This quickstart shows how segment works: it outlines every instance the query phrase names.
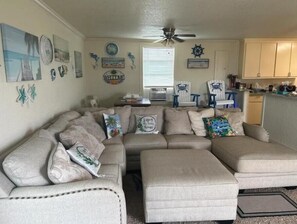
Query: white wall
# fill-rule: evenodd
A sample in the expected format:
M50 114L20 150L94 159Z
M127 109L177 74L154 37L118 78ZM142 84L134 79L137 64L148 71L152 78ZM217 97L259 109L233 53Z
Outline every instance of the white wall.
M57 67L63 64L54 61L49 65L45 65L41 62L42 80L37 81L15 82L6 83L5 69L2 51L2 44L0 44L0 137L0 151L4 150L45 123L57 114L70 109L79 105L81 100L86 97L87 93L86 82L86 74L81 78L76 78L72 69L72 65L74 65L74 50L84 52L84 40L81 36L74 33L48 12L37 4L32 0L10 0L8 1L1 1L0 14L0 21L7 24L40 37L41 35L45 35L52 40L54 33L64 39L69 41L69 46L71 62L66 64L69 70L68 74L61 78L58 74L55 81L51 82L50 71L54 67L57 71ZM25 104L24 106L16 102L17 94L16 87L24 85L27 89L28 85L35 84L37 92L37 97L34 103Z
M116 99L126 94L127 92L143 94L142 89L142 69L141 64L142 46L163 46L159 44L152 44L149 42L145 42L138 40L116 39L92 38L85 41L85 50L86 72L88 75L88 87L91 91L91 94L96 95L103 106L112 106ZM205 99L204 95L207 91L206 86L206 81L214 78L215 64L215 51L227 51L229 63L228 64L227 73L237 74L238 68L239 41L212 40L188 40L183 43L178 43L174 45L175 49L175 80L187 80L192 82L192 92L198 93L202 95L201 100ZM101 57L108 57L105 51L105 47L107 43L112 41L118 44L119 48L119 52L115 57L125 57L126 65L124 69L118 69L126 75L126 80L122 83L118 85L111 85L104 82L103 78L103 74L110 69L102 68L100 59L99 69L95 70L91 67L94 60L90 58L88 54L92 52L97 54ZM187 69L187 58L193 58L192 49L195 45L201 44L204 49L204 54L200 58L208 58L210 62L208 69ZM135 56L136 69L132 70L130 67L130 61L127 56L128 52L132 52Z

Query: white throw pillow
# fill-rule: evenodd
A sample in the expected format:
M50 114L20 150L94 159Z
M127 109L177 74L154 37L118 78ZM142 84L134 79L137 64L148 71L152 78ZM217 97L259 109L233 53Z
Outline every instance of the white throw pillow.
M100 168L101 164L96 158L88 149L78 142L72 147L68 150L67 151L67 152L70 156L72 160L83 167L95 176L99 177L98 174L97 174Z
M193 111L188 111L188 114L191 122L191 126L195 134L195 135L200 136L205 136L207 135L207 131L206 131L204 123L202 118L214 117L214 109L212 108L208 108L210 109L206 109L199 112Z
M157 115L135 115L136 117L136 134L158 134L157 123Z
M92 179L92 177L90 173L85 169L79 165L72 162L63 145L59 142L57 146L52 152L49 159L48 164L48 176L51 181L56 184L72 182L75 181Z

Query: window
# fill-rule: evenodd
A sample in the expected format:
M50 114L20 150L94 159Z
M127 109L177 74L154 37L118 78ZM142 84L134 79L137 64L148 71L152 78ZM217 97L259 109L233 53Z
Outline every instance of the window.
M174 48L143 48L143 87L157 87L161 86L164 87L169 87L173 86L174 74Z

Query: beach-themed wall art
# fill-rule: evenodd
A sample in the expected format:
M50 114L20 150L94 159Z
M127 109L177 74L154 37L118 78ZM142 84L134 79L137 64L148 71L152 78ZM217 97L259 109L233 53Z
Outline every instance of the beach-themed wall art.
M69 63L70 59L69 49L68 45L68 41L65 40L55 35L53 35L54 49L55 61L59 62L68 63Z
M63 76L66 75L68 71L68 67L66 65L62 65L58 67L58 70L61 78L65 77Z
M24 85L20 86L22 87L18 87L17 85L16 89L17 87L18 96L16 100L16 102L20 102L21 104L22 105L27 102L29 98L28 98L26 90L24 87Z
M131 63L130 67L133 71L136 67L135 62L135 56L130 52L128 52L128 58L130 59Z
M106 71L108 72L104 73L103 78L105 82L112 85L116 85L121 83L125 80L125 76L121 71L117 70L112 70L110 71Z
M53 82L56 78L56 70L54 68L50 70L51 79Z
M21 103L21 105L25 105L24 104L29 102L34 102L34 101L37 96L35 84L31 85L29 83L27 90L26 89L23 84L21 87L16 86L18 95L16 101L17 102Z
M79 78L83 76L82 69L82 56L81 52L75 51L74 52L74 56L75 66L75 70L76 78Z
M51 63L53 59L53 48L51 40L47 37L43 35L40 38L40 52L41 58L44 64L47 65Z
M92 66L94 70L98 69L99 65L99 61L100 57L95 53L90 52L89 54L90 58L94 60L92 64Z
M27 95L28 95L31 102L35 102L34 101L37 95L36 90L35 84L31 85L29 83L28 88Z
M102 68L125 68L125 58L113 57L104 58L106 57L102 58Z
M112 42L108 43L107 43L105 47L105 49L106 53L110 56L117 56L115 55L119 52L119 48L117 44Z
M187 61L187 68L205 69L209 68L209 59L190 59L190 57Z
M16 82L22 81L41 80L41 75L39 49L38 37L8 25L4 24L1 25L2 31L3 53L4 57L4 61L6 74L6 78L7 82Z
M199 57L200 58L203 53L204 55L204 48L200 45L202 44L198 45L194 44L196 45L192 48L192 53L190 54L192 54L196 57L194 58Z

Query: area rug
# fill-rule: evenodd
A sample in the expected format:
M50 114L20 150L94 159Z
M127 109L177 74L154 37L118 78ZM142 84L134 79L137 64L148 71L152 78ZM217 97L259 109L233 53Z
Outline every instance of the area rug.
M283 192L256 192L252 193L243 193L238 195L238 209L237 211L239 216L243 218L252 217L274 216L295 215L297 214L297 204L292 200Z

